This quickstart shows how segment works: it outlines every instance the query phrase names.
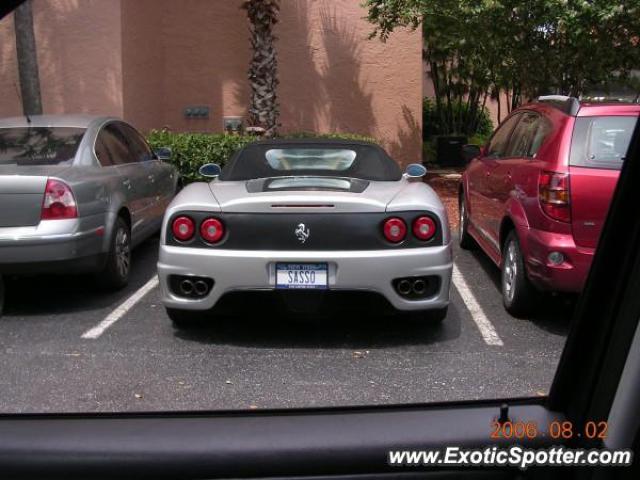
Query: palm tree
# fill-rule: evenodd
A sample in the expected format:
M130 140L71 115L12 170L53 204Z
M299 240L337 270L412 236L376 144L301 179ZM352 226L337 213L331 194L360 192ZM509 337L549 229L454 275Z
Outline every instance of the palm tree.
M21 95L23 107L23 113L26 115L36 115L42 113L42 107L35 38L34 33L32 9L31 0L27 0L16 8L14 15L15 34Z
M245 0L242 7L247 11L247 15L250 22L251 44L253 52L248 74L251 90L248 120L249 125L255 127L261 127L267 137L273 136L277 133L279 109L276 90L279 82L277 76L277 57L274 43L276 38L273 32L273 26L277 23L280 9L280 0Z

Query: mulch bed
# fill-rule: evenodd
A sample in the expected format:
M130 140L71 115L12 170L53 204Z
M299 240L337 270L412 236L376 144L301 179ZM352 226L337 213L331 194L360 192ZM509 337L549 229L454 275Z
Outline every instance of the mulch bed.
M457 231L458 227L458 194L459 178L452 176L440 175L434 174L430 175L428 174L425 181L432 187L439 196L442 202L445 206L448 214L450 227L453 231Z

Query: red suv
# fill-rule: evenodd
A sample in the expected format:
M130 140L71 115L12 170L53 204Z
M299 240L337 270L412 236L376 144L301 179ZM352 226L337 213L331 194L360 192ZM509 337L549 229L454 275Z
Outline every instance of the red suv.
M485 253L501 268L503 301L506 309L515 316L524 316L530 313L538 291L579 292L583 287L614 190L640 110L639 104L624 104L580 103L575 97L547 96L514 111L498 128L485 147L465 146L465 156L473 158L462 176L459 193L460 231L460 246L468 249L477 242Z

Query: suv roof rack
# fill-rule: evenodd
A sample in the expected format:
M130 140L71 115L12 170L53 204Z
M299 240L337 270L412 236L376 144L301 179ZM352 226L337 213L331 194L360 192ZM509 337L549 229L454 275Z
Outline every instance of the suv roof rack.
M578 99L574 97L567 96L561 95L547 95L545 96L539 96L536 100L537 102L542 103L548 104L554 107L559 109L565 113L572 116L576 116L580 108L580 103Z

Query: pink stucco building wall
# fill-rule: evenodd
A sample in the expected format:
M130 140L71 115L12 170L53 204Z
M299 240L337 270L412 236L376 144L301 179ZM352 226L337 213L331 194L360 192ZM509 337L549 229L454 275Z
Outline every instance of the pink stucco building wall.
M248 95L247 70L250 55L248 24L239 0L34 0L34 20L44 109L46 113L86 112L121 116L143 130L167 126L176 131L222 131L222 116L245 116ZM363 18L366 14L359 0L283 0L280 22L277 27L282 131L348 132L365 134L377 137L402 164L420 160L422 79L421 32L398 31L385 43L367 38L372 28ZM0 116L22 114L16 87L18 82L13 19L10 15L0 21ZM207 105L210 109L209 119L187 119L182 112L189 105Z

